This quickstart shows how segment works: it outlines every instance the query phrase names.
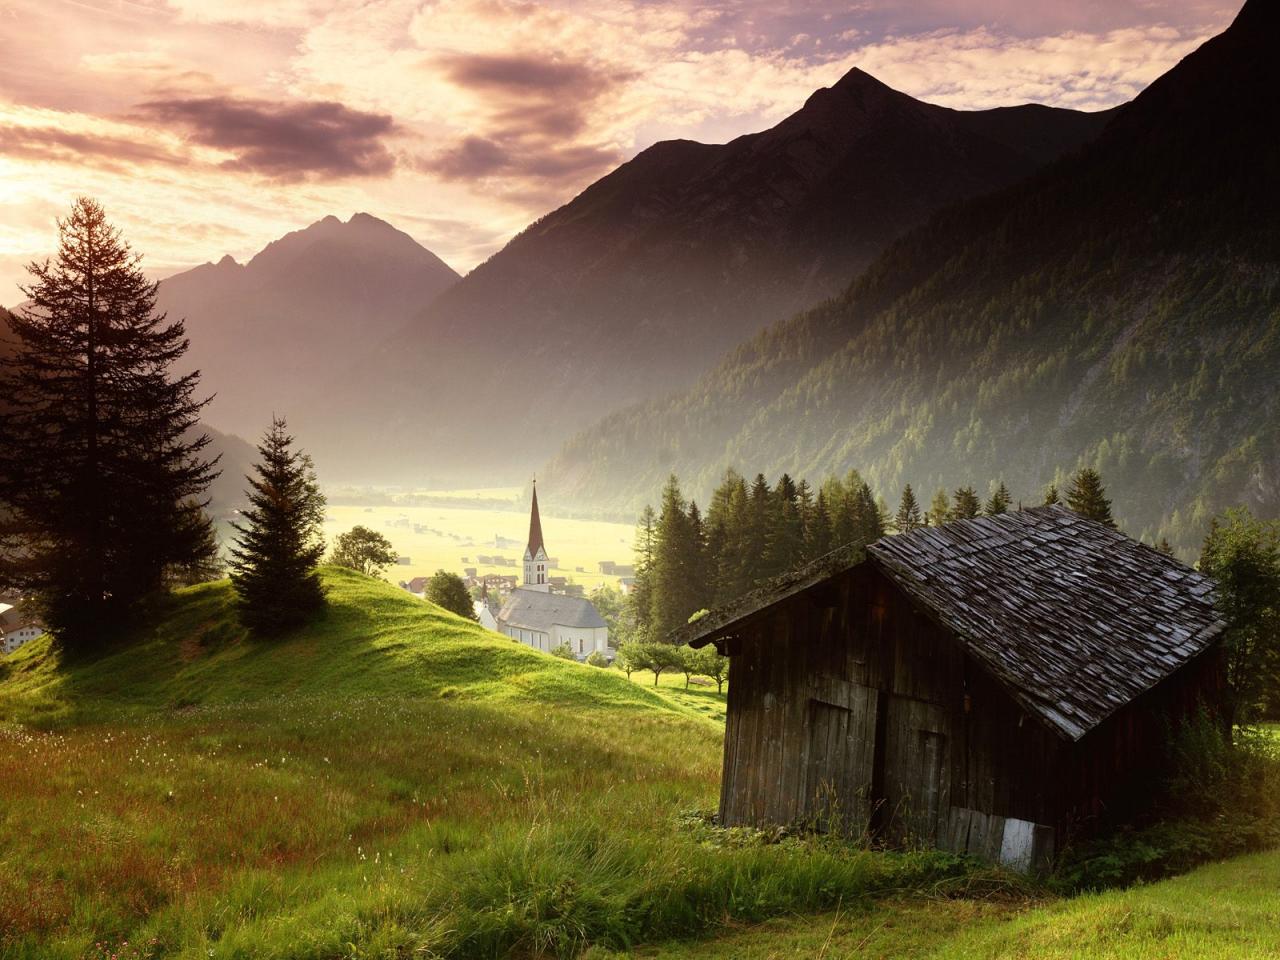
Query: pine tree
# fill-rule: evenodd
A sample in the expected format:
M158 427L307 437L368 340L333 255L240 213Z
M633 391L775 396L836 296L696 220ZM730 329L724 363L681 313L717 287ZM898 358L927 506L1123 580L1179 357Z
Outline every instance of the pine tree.
M981 503L976 493L972 487L963 487L956 490L953 496L953 502L949 516L950 520L959 520L976 518L979 514L981 509Z
M231 579L238 597L241 621L253 632L271 636L305 624L323 606L324 594L317 567L326 549L321 533L325 501L319 490L310 456L293 449L294 442L283 419L274 417L271 428L258 448L260 460L255 466L256 477L249 477L249 508L243 512L244 523L232 525L240 536L231 552Z
M1160 552L1168 556L1175 556L1175 552L1173 548L1166 537L1161 537L1155 548Z
M900 533L908 533L924 524L920 508L910 484L908 482L903 490L899 509L895 518L895 528Z
M708 608L712 602L711 572L706 535L706 526L696 501L691 501L688 514L688 537L689 591L692 608L691 613Z
M795 570L802 562L804 543L804 532L801 517L798 488L787 473L783 473L773 493L768 540L768 556L764 576L771 577Z
M58 225L59 245L55 258L28 266L33 282L23 289L30 303L9 319L16 350L0 370L0 391L7 401L0 423L0 515L6 516L6 557L0 567L0 580L33 595L48 625L67 650L84 650L102 645L110 628L126 625L144 596L213 562L213 542L200 498L217 471L202 455L209 437L193 432L205 401L194 399L198 374L170 378L170 370L188 349L183 325L155 312L157 284L145 279L139 261L95 201L81 197Z
M885 535L885 521L879 504L876 500L870 486L864 482L860 482L853 496L854 526L854 536L853 543L861 545L869 544Z
M635 577L633 588L628 598L638 640L645 641L649 638L653 603L653 573L657 535L657 518L652 506L646 505L638 522L634 549Z
M929 524L934 527L940 527L950 519L950 501L947 492L944 488L939 488L934 494L927 517Z
M827 555L833 549L832 534L832 522L827 502L825 490L820 489L815 500L812 512L805 526L805 537L804 546L806 558L811 561Z
M768 534L773 525L772 518L774 503L773 493L763 474L757 474L751 485L747 499L747 523L740 532L738 548L742 551L741 558L746 589L751 589L771 575L767 545Z
M696 549L687 506L680 489L677 477L672 473L664 487L661 510L658 516L653 568L651 614L650 619L651 641L666 642L671 632L685 623L699 608L692 568L696 563Z
M985 507L985 515L990 516L996 516L1007 512L1012 503L1011 497L1003 481L1001 481L997 489L988 500Z
M1075 512L1087 518L1114 528L1116 524L1111 513L1111 501L1105 496L1105 490L1099 473L1091 468L1082 468L1073 475L1066 497L1066 505Z
M1058 488L1055 483L1051 483L1047 489L1044 501L1045 506L1061 504Z

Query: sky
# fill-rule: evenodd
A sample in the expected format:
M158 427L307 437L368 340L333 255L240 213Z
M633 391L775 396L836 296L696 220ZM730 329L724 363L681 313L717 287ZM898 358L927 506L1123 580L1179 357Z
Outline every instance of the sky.
M855 66L916 98L963 110L1031 102L1094 111L1124 102L1231 20L1240 4L1204 0L867 0L860 2L586 0L0 0L0 305L18 302L25 263L53 252L58 218L78 195L95 196L156 276L231 254L242 262L271 240L323 217L363 211L390 221L465 274L517 232L653 142L677 137L717 143L773 125Z

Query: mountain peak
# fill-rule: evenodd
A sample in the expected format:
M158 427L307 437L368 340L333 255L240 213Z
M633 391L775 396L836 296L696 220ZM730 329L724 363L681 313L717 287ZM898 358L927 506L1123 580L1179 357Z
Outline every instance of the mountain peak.
M215 265L221 268L232 267L238 267L239 265L235 258L229 254L225 254Z

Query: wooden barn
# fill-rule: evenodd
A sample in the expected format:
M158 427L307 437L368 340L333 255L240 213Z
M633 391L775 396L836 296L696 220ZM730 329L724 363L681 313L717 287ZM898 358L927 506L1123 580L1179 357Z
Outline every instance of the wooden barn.
M878 540L858 562L828 559L690 624L678 638L698 647L711 643L732 659L720 810L724 825L806 824L855 832L870 829L890 842L923 842L1028 869L1041 865L1064 840L1104 815L1127 816L1146 799L1161 764L1171 723L1220 698L1224 676L1211 581L1172 558L1056 505L951 524Z

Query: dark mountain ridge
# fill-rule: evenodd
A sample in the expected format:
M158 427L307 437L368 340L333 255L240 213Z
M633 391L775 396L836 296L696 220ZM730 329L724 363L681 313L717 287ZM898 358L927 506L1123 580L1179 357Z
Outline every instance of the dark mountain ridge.
M1014 187L945 210L889 247L839 298L775 326L737 349L688 392L614 415L574 438L541 476L564 495L614 509L629 509L654 496L665 473L675 469L703 494L727 465L817 477L855 467L892 502L906 481L921 492L1002 478L1023 498L1038 497L1044 485L1081 463L1099 466L1111 485L1119 515L1133 533L1193 547L1213 511L1240 501L1272 516L1280 511L1280 448L1276 383L1280 376L1279 132L1265 117L1280 115L1280 76L1269 46L1277 35L1277 6L1250 1L1227 31L1202 46L1112 118L1096 142Z
M412 466L391 439L412 429L438 469L444 464L492 480L497 470L515 476L601 412L685 386L718 355L764 326L836 293L893 238L943 205L1011 183L1096 136L1106 117L1030 105L969 113L921 103L854 69L832 88L819 90L794 114L771 129L716 146L675 140L655 144L528 228L431 305L369 366L385 383L392 416L358 456L365 470L385 472ZM360 399L343 394L327 413L348 453L357 447L371 419ZM504 400L501 435L474 429L476 404ZM434 412L424 427L420 413Z

